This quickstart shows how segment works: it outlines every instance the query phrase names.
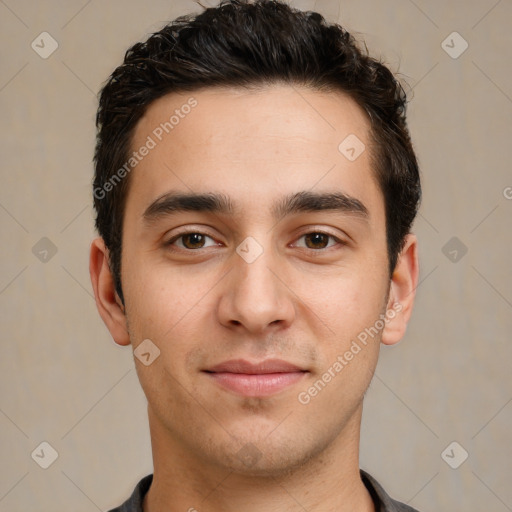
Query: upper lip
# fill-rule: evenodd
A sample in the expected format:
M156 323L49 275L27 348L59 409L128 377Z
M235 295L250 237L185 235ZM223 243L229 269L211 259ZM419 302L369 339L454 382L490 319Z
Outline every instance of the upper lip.
M226 361L206 369L207 372L218 373L222 372L244 374L259 374L282 373L288 373L292 372L307 371L286 361L278 359L268 359L255 364L254 364L242 359Z

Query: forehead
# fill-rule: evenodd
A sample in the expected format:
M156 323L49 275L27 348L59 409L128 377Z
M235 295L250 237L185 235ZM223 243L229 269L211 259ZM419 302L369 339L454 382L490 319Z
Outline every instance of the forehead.
M323 92L287 85L274 85L251 91L229 88L208 88L188 93L171 93L153 102L137 125L130 148L137 153L143 146L151 147L129 175L131 181L127 207L136 205L139 214L152 200L171 190L196 193L219 192L231 196L235 206L265 201L273 202L278 196L304 190L339 191L360 199L371 208L382 208L382 198L371 168L369 122L363 110L347 95L337 92Z

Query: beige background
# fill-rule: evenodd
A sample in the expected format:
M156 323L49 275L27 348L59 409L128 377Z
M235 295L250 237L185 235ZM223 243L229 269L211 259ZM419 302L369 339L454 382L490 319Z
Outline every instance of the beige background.
M423 175L424 200L414 229L420 240L421 276L416 308L405 339L397 346L383 348L376 376L367 395L362 431L361 467L372 473L393 496L425 512L512 511L511 374L512 282L511 263L512 162L512 2L508 0L420 0L304 1L291 2L304 9L315 9L365 38L370 50L400 71L414 90L408 116ZM0 222L2 237L0 284L0 303L2 324L0 425L1 431L0 512L104 511L123 502L139 479L152 471L145 399L139 386L130 349L115 346L97 313L88 274L88 249L94 235L91 190L96 94L102 82L121 60L127 47L182 13L200 10L192 1L0 0L0 74L1 150ZM60 46L48 59L42 59L30 46L42 31L50 33ZM469 453L467 461L453 470L440 455L453 440ZM44 471L30 455L45 440L59 453L56 461ZM456 30L470 46L457 58L450 57L441 43ZM46 236L58 251L43 258L46 240L35 245ZM460 51L462 40L450 38L445 43ZM455 235L459 247L444 246ZM462 448L449 453L457 463ZM460 259L462 243L468 252Z

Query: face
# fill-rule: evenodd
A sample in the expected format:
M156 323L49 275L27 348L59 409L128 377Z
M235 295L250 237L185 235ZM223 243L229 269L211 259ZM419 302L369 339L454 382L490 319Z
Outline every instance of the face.
M136 127L131 149L150 148L131 173L125 212L121 268L127 330L134 349L145 339L161 353L149 366L135 359L140 382L147 397L152 434L190 458L249 474L277 474L302 464L335 443L343 443L358 433L362 400L376 365L386 312L394 306L390 303L384 201L370 165L369 123L361 109L347 96L276 85L253 93L230 89L206 89L189 94L170 94L153 103ZM339 145L352 133L351 144ZM177 111L171 125L162 125Z

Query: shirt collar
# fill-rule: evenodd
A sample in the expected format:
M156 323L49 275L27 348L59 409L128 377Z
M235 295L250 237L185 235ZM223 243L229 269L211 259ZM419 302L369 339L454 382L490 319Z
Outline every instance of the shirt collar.
M364 471L360 470L361 479L370 493L375 505L376 512L417 512L415 509L394 500L386 493L382 487L371 475ZM152 482L153 473L145 477L138 483L129 499L119 507L109 512L143 512L142 506L144 497L148 491Z

